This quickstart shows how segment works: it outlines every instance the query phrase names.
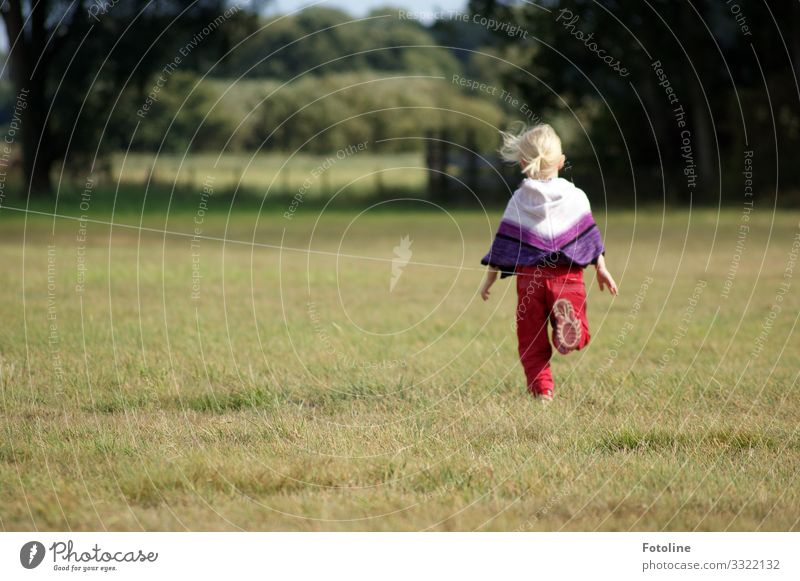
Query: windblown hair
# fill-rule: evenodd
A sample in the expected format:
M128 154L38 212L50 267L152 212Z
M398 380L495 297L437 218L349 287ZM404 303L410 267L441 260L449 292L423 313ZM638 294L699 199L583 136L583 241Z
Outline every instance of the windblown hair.
M521 164L523 172L530 177L535 178L540 175L549 173L558 166L562 155L561 140L549 124L538 124L531 128L524 126L517 132L500 132L504 143L499 151L504 161Z

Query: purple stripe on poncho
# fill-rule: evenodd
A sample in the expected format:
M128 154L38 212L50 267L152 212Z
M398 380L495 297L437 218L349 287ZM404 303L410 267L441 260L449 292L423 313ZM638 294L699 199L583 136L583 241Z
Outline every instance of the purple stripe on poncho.
M498 229L498 233L518 239L527 244L541 248L552 252L557 251L566 244L570 242L595 224L591 212L588 212L582 216L573 224L568 226L560 233L548 239L546 236L538 235L519 224L506 219L502 220Z
M571 264L582 267L595 263L604 250L600 231L593 219L588 200L582 191L566 180L558 178L549 181L525 180L509 203L489 253L481 260L482 264L495 267L502 271L503 277L513 274L518 266L533 266L547 262L562 264Z

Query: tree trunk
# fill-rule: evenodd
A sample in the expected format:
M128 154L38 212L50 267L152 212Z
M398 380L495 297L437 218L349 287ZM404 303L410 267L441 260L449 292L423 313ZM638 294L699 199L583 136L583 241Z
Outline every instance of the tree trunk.
M716 167L717 151L714 141L714 135L710 119L709 106L700 90L700 86L691 91L691 103L693 134L696 138L693 143L694 161L696 165L697 178L696 185L691 193L696 202L707 202L712 200L719 195Z
M800 3L793 1L790 28L790 33L787 35L790 43L792 58L792 63L794 67L795 77L800 78Z
M26 172L26 178L28 182L28 191L32 197L44 197L49 196L52 192L52 181L51 176L52 160L45 161L40 155L33 167L28 168L28 157L25 158Z
M31 196L48 196L52 191L51 170L54 158L49 144L48 131L46 123L46 114L48 107L43 80L38 72L30 82L30 101L22 116L22 139L23 161L27 185Z
M29 193L36 196L48 195L52 188L50 173L53 161L52 148L47 135L46 116L48 109L45 80L46 64L43 53L46 45L46 18L47 4L46 0L34 2L25 20L23 16L22 0L5 0L2 5L2 16L5 23L11 48L9 55L11 77L16 91L17 99L14 104L14 110L20 119L20 133L24 172Z

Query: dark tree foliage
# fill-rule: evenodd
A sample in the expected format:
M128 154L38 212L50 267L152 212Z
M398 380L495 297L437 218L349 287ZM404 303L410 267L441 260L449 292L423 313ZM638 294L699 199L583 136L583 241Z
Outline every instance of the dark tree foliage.
M293 15L279 15L263 22L256 33L241 43L226 64L214 73L218 76L238 77L242 75L285 79L308 74L318 76L331 73L367 71L412 71L418 74L449 74L458 70L458 62L448 50L436 48L437 41L420 22L397 17L397 11L390 9L374 11L366 18L357 18L337 9L313 6Z
M523 25L529 33L523 41L496 30L492 43L524 70L505 68L504 81L521 92L545 114L583 110L593 130L571 144L581 159L588 182L631 190L635 184L642 199L660 199L663 184L681 200L716 203L724 191L741 200L745 151L753 151L753 177L761 192L793 185L800 174L796 163L790 163L800 140L800 114L797 75L800 64L800 3L739 0L735 2L651 0L647 2L619 0L521 3L471 0L471 12ZM597 56L598 49L627 69L625 76ZM685 127L678 125L678 106L685 114ZM690 159L685 148L687 135L690 141ZM627 176L614 185L612 176ZM695 171L695 186L687 174Z

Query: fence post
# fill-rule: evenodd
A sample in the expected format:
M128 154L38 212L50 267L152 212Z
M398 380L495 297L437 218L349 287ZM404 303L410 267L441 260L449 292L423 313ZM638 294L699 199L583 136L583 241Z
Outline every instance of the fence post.
M426 147L426 165L428 169L427 182L428 180L428 192L429 196L435 197L436 188L438 183L436 172L440 170L439 149L436 139L436 134L429 130L426 134L425 149Z
M479 174L477 146L477 141L475 131L470 129L467 134L466 139L467 157L465 171L465 181L469 189L477 195L479 187L478 180Z
M438 174L438 186L440 194L440 199L447 202L450 198L450 181L448 178L449 152L450 147L449 140L450 138L448 130L442 130L440 136L440 173Z

